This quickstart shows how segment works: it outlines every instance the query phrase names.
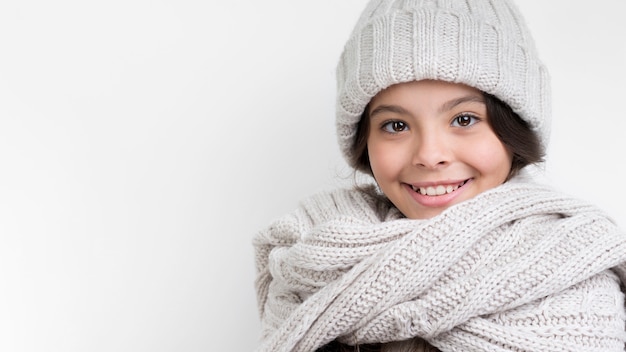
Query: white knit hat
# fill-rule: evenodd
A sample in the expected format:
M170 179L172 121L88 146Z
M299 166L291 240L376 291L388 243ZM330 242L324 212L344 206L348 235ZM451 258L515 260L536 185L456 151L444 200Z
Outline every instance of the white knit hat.
M365 9L344 49L337 68L337 114L336 118L338 139L341 150L350 165L355 166L352 161L351 148L355 140L357 125L366 106L377 93L393 84L426 79L432 79L465 84L495 96L507 104L537 131L546 147L549 134L550 104L550 85L547 71L539 59L531 36L519 11L510 0L371 0Z

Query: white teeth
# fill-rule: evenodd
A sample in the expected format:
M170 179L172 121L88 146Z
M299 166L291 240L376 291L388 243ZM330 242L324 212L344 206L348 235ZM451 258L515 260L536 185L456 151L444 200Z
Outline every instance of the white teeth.
M427 187L418 187L412 186L413 190L423 195L434 196L438 196L451 193L455 191L465 183L464 181L463 183L456 185L450 185L446 186L440 185L435 187L431 186Z

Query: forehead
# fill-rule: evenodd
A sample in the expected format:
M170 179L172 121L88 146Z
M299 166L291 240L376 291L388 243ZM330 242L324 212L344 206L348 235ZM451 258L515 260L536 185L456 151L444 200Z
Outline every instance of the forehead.
M370 101L369 108L370 113L381 106L401 106L407 109L415 108L424 109L435 109L439 111L448 110L453 108L458 105L466 103L485 103L484 95L480 90L466 85L441 81L427 80L395 84L380 92Z
M372 98L372 102L384 98L403 95L417 95L432 96L440 94L459 95L473 95L482 96L482 92L475 88L467 85L437 80L423 80L419 81L415 81L400 83L392 85L381 91L377 95Z

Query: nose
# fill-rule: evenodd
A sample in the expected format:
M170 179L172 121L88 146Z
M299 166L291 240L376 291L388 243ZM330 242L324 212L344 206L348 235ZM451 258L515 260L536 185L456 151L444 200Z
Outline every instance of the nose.
M413 164L421 168L434 169L440 168L449 164L451 160L451 150L450 145L443 135L432 130L428 131L424 131L417 136L416 138L413 156Z

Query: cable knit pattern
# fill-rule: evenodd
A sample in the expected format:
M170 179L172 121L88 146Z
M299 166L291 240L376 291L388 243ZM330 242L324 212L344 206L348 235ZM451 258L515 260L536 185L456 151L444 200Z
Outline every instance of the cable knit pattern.
M347 344L398 341L418 336L444 351L623 351L626 342L623 284L626 280L626 236L605 214L591 205L564 195L544 186L528 182L512 181L446 210L440 216L427 220L406 220L395 208L359 190L339 190L318 195L307 200L293 213L278 220L254 238L258 275L256 283L264 340L257 351L313 351L336 338Z

